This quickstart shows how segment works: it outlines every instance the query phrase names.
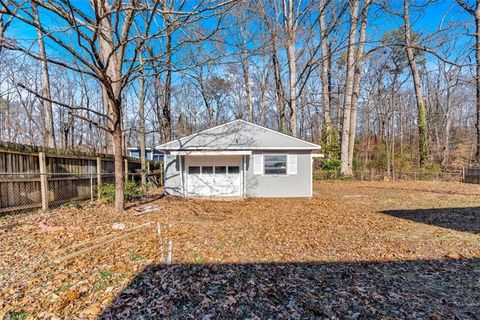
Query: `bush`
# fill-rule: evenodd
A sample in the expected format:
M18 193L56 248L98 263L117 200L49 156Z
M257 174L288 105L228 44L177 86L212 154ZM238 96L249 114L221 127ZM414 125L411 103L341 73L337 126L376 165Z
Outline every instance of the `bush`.
M113 202L115 198L115 188L114 184L102 184L99 189L98 194L99 199L105 202Z
M144 194L143 190L134 182L130 181L124 184L124 196L126 201L132 200L139 197L143 196Z
M341 160L337 159L325 159L323 162L322 168L325 170L330 171L334 171L339 169L341 165Z
M124 184L124 200L128 201L132 200L141 196L144 194L142 190L135 182L129 181ZM99 189L98 196L99 194L99 199L105 202L109 203L114 201L115 197L115 184L103 184Z

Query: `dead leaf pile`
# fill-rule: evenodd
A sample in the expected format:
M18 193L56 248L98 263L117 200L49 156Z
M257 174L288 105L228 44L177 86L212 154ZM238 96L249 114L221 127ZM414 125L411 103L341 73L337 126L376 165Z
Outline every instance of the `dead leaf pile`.
M209 319L222 318L277 318L332 318L429 318L457 317L462 319L475 318L471 310L479 310L480 242L480 186L455 183L423 182L322 182L315 184L315 197L311 199L249 199L242 201L217 201L162 198L145 204L145 214L136 215L134 208L118 216L111 207L102 205L83 208L61 208L46 214L34 213L0 218L0 317L21 314L40 319L73 318L123 318L152 317ZM107 239L118 239L56 264L56 259ZM168 241L173 243L173 266L163 266L162 251L165 257ZM151 224L128 237L120 237L130 229L146 223ZM114 230L113 224L124 224L125 230Z

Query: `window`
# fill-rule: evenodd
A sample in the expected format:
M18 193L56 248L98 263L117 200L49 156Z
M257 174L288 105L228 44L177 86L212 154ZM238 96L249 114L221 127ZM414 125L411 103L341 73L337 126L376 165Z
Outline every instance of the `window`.
M213 174L213 166L202 166L202 174Z
M188 173L191 174L199 174L200 172L200 167L198 166L189 166L188 169Z
M225 166L216 166L215 169L215 174L226 174L226 170L227 170Z
M138 150L130 150L130 155L131 157L140 158L140 151Z
M286 175L287 173L287 156L285 155L265 155L264 158L264 174L267 175Z
M228 174L239 174L240 169L239 166L229 166L228 169Z

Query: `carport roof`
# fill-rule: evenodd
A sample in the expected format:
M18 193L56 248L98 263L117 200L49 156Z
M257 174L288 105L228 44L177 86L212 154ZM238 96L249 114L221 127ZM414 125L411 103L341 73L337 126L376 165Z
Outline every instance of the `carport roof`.
M157 146L157 150L253 150L318 150L321 146L276 131L262 126L238 119L179 139Z

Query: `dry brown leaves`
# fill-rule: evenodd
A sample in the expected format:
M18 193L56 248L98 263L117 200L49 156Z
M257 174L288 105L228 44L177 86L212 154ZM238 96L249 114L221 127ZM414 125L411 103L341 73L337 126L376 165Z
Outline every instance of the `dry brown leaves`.
M243 201L216 201L163 198L148 205L158 205L159 209L135 217L133 207L127 214L117 215L107 206L57 209L48 214L32 214L0 218L0 240L2 251L0 263L0 318L10 311L33 318L95 318L101 314L106 318L133 318L140 315L173 318L262 318L347 317L351 318L380 317L386 318L445 317L475 318L471 311L479 308L480 209L480 186L455 183L417 182L324 182L315 184L315 197L311 199L250 199ZM148 222L153 224L131 236L58 264L52 262L57 257L72 252L66 248L110 235L122 235L123 230L112 230L112 223L124 223L127 229ZM174 266L163 266L160 261L161 247L156 228L157 223L161 224L163 250L168 240L172 240ZM39 228L39 223L54 228L49 231ZM437 210L425 212L425 208Z

